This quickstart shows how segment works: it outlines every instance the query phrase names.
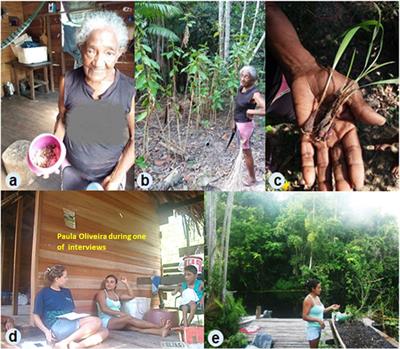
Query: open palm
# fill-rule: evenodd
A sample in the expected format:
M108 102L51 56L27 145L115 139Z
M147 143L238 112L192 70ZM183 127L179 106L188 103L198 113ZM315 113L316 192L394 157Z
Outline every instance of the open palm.
M364 100L361 91L357 91L345 103L331 129L323 141L318 141L309 133L304 133L301 138L302 175L307 187L311 187L317 178L319 191L333 190L332 182L334 177L336 190L341 190L361 189L364 183L364 168L361 148L354 120L359 120L370 125L381 125L385 124L385 119L374 111ZM300 127L304 126L312 113L317 107L318 101L321 97L329 74L328 70L316 65L311 69L293 77L291 87L297 122ZM338 72L334 71L331 83L329 85L326 96L327 100L335 98L342 87L348 79Z

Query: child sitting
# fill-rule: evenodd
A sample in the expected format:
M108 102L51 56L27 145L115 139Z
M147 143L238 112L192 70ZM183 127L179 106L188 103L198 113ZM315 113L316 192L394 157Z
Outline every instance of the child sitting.
M194 317L196 311L197 305L201 302L203 295L203 282L197 279L197 269L194 265L189 265L184 268L184 275L185 281L180 284L171 295L175 295L179 291L181 294L180 304L179 308L183 311L183 318L182 322L185 327L189 326ZM189 317L186 316L190 310Z

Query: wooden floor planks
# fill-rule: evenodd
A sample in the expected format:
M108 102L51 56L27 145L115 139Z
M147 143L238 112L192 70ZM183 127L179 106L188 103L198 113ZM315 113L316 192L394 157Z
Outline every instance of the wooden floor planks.
M262 332L267 333L273 337L273 348L308 348L309 344L306 338L306 322L301 319L294 319L272 318L270 319L257 319L246 325L247 326L260 326L258 333ZM326 326L322 333L321 342L324 342L329 339L333 339L333 336L328 322L326 320ZM249 340L253 340L256 334L248 335Z

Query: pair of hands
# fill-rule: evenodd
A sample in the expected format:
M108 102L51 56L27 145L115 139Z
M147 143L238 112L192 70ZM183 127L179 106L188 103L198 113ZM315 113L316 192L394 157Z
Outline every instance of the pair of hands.
M383 125L387 120L377 113L364 101L361 91L356 91L344 105L341 111L325 141L316 141L308 134L301 134L301 150L302 172L304 182L306 189L311 187L317 179L319 191L327 191L333 189L332 179L335 178L335 186L338 191L357 189L362 189L364 182L364 167L361 148L354 121L358 120L368 125ZM291 89L298 124L301 128L315 109L325 87L329 72L316 64L308 70L294 75L291 82ZM326 98L331 100L346 82L347 78L338 72L334 71L332 80L329 85ZM316 154L316 163L313 161Z
M333 311L331 310L335 311L339 309L340 307L340 305L336 304L334 304L330 306L325 310L329 311ZM326 328L325 327L325 324L323 320L320 320L318 321L322 329Z
M108 191L110 190L114 191L119 189L120 182L114 180L113 182L111 179L111 175L110 175L106 177L101 184L104 189L104 190ZM122 279L121 280L122 282Z
M111 180L112 176L110 175L106 177L101 184L104 190L108 191L110 190L112 191L119 190L119 185L121 184L117 181L113 180ZM44 174L46 175L42 175L44 179L48 179L49 178L49 174ZM54 173L59 174L60 172L61 171L57 169Z
M45 333L46 341L50 344L56 341L56 339L52 333L49 329L45 329L47 330L43 333Z

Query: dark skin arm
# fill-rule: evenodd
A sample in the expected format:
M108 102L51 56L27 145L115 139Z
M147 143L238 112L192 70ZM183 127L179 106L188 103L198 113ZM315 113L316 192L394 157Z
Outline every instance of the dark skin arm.
M354 122L359 120L369 125L381 125L385 124L385 118L373 111L364 100L361 91L356 91L340 111L340 116L336 121L332 130L325 141L316 142L309 134L302 134L301 139L302 173L306 187L311 187L317 178L319 190L332 190L332 172L335 178L336 190L342 190L361 189L364 182L364 167L361 148ZM291 87L298 126L302 127L315 109L325 87L329 72L318 64L313 56L303 47L295 30L286 16L276 4L267 2L267 31L269 48L278 61ZM335 71L327 92L327 99L333 99L336 93L347 81L346 77ZM316 154L316 163L313 161Z
M265 116L265 100L261 94L262 93L257 92L255 94L254 92L253 100L256 104L257 105L255 109L250 109L246 111L247 117L252 118L257 115L264 116Z

